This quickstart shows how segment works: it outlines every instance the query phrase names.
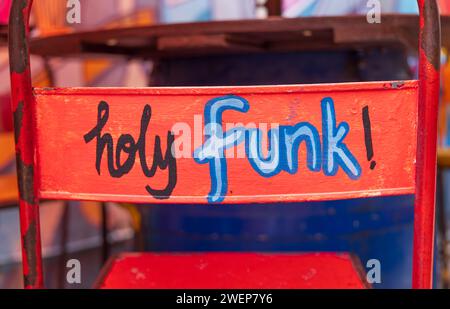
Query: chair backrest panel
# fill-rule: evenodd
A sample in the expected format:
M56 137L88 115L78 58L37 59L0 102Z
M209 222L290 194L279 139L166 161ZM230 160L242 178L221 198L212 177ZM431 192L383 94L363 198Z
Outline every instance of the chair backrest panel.
M24 279L25 288L43 288L42 256L40 238L39 199L46 198L108 200L143 202L193 203L234 202L271 202L316 200L415 193L414 219L413 288L432 288L434 234L437 127L440 81L440 20L437 0L417 0L420 12L419 81L303 86L281 86L248 88L154 89L52 89L32 90L29 48L29 20L33 0L15 0L11 9L9 31L9 51L12 105L14 117ZM195 115L206 115L203 124L208 141L187 153L195 153L194 158L179 158L170 151L176 140L173 132L191 126ZM249 126L224 131L223 123L237 122L276 123L270 134L270 155L265 155L263 132ZM250 141L247 155L232 161L222 156L225 148L234 149L236 144L245 144L245 139ZM174 122L182 125L173 129Z
M37 122L36 142L39 172L39 196L46 199L73 199L151 203L207 203L294 202L392 195L413 194L415 189L416 129L417 123L418 85L416 81L402 82L363 83L297 86L214 88L192 88L98 89L94 88L35 90Z

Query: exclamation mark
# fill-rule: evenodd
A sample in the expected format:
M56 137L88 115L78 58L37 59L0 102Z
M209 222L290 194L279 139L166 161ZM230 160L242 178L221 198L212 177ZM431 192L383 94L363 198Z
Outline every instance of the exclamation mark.
M373 170L376 166L376 161L372 160L374 156L373 145L372 141L371 124L370 119L369 110L368 106L365 106L362 111L363 118L363 122L365 137L365 145L366 149L367 159L370 163L370 169Z

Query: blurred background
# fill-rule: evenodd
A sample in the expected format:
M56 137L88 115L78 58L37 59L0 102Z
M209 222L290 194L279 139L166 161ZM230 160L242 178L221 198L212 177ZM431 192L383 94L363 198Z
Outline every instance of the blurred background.
M364 266L369 259L380 259L382 267L382 282L374 288L407 288L411 286L413 208L414 196L398 197L287 205L227 206L216 208L195 206L142 206L87 202L42 202L41 209L42 240L45 263L46 285L51 288L86 288L92 286L105 260L114 253L125 251L346 251L357 254ZM221 50L211 55L207 52L211 46L196 46L199 52L189 56L173 53L165 57L154 57L125 50L94 48L68 52L64 44L51 46L36 43L32 58L33 83L35 87L63 86L188 86L313 83L412 79L417 77L416 47L401 36L395 43L387 25L383 25L383 15L394 14L418 14L416 0L381 0L382 20L376 33L380 37L391 35L385 42L362 47L356 36L345 46L314 44L326 39L330 29L315 33L305 28L301 34L305 41L282 50L268 48L257 53ZM257 19L284 17L337 16L366 15L369 11L367 0L286 0L282 1L240 0L80 0L81 23L67 23L67 0L36 0L32 12L32 34L36 39L89 31L93 33L105 29L136 28L136 35L127 42L138 42L143 49L151 41L139 33L138 27L186 22ZM12 118L10 103L9 67L6 36L10 0L0 0L0 288L20 288L22 280ZM448 224L450 176L443 161L438 183L438 198L435 287L449 288ZM444 158L450 142L449 132L450 76L446 47L442 51L442 76L443 82L440 121L440 145ZM80 259L82 266L82 284L70 285L65 281L66 261L73 258ZM441 14L450 16L450 0L440 0ZM113 47L121 43L119 30L115 40L114 33L105 46ZM417 20L405 21L399 15L398 20L417 30ZM288 43L298 38L283 29ZM183 48L183 43L179 42L166 48ZM306 44L313 44L313 49L304 48Z

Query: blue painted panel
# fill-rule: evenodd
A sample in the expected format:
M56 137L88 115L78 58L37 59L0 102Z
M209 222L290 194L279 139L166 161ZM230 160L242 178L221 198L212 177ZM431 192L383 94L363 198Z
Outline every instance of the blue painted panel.
M386 288L410 288L411 281L413 230L413 196L401 197L379 198L356 200L280 205L199 206L192 205L172 206L157 206L143 210L149 212L146 233L150 238L147 249L153 251L247 251L270 252L346 251L356 254L364 264L370 259L379 259L382 267L382 283L375 287Z

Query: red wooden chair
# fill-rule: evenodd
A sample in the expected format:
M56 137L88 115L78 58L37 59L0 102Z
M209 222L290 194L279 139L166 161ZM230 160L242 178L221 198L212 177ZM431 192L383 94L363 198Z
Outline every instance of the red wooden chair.
M418 0L420 11L419 81L223 88L145 88L141 89L75 88L31 89L28 21L32 0L18 0L13 3L10 22L10 59L19 187L24 280L25 288L43 288L43 279L39 220L39 199L71 199L163 204L178 203L218 204L225 203L296 202L393 195L416 194L415 208L413 288L431 288L434 228L437 118L439 89L440 43L440 28L438 7L435 0ZM309 288L363 288L366 284L350 255L333 253L301 254L148 254L123 255L111 261L104 270L97 286L107 288ZM204 115L205 139L181 156L191 139L182 148L174 135L180 127L173 127L177 123L187 130L196 126L195 114ZM261 154L259 129L241 125L224 132L225 123L277 123L269 133L270 155ZM245 156L234 159L224 150L239 146L246 148Z

